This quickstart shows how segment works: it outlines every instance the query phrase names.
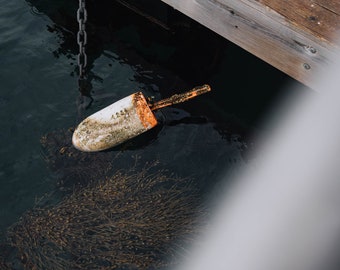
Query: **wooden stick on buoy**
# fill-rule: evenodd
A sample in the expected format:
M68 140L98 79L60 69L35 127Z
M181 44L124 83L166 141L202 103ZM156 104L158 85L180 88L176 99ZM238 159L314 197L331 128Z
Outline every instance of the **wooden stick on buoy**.
M176 94L166 99L153 103L148 103L142 92L138 92L130 95L112 104L88 117L80 123L73 133L72 142L75 147L81 151L90 152L105 150L122 143L145 132L158 124L157 120L152 111L168 106L186 101L197 96L211 91L210 85L204 85L196 87L189 91L181 94Z

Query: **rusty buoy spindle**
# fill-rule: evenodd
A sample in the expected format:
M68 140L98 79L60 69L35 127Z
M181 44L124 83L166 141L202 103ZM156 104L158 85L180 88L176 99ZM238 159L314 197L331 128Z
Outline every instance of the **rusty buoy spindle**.
M73 134L72 141L73 145L79 150L87 152L92 152L104 150L120 144L149 130L158 124L157 120L152 111L168 106L186 101L197 96L211 91L210 85L204 85L196 87L189 91L181 94L176 94L166 99L153 103L148 103L142 92L138 92L130 95L89 116L78 125Z

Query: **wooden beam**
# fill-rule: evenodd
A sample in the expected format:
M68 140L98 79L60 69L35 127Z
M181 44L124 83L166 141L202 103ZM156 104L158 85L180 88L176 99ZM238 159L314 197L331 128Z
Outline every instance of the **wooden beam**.
M336 51L340 51L340 45L336 37L336 33L340 33L340 2L336 0L248 0L161 0L202 24L287 74L310 87L314 87L316 74L323 71L331 62Z

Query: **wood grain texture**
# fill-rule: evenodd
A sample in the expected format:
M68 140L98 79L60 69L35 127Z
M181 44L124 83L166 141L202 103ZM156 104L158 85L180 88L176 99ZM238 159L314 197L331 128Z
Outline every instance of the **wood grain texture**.
M260 3L276 11L289 21L290 23L295 25L301 29L301 31L307 32L321 39L333 42L335 38L335 33L340 30L340 5L335 0L331 1L291 0L281 1L283 0L259 0Z
M313 0L315 1L310 1L312 2L326 9L327 9L332 12L338 14L336 15L340 15L340 1L336 0Z
M290 0L286 1L278 0L161 0L168 4L253 54L299 81L311 87L315 86L315 74L322 71L332 61L334 53L340 49L335 37L335 32L340 32L339 17L339 6L337 2L317 0Z

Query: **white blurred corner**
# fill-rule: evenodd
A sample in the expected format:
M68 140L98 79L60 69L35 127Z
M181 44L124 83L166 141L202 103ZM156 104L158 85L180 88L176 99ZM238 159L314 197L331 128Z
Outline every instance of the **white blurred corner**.
M242 173L234 179L234 185L221 200L219 206L208 230L191 250L191 254L181 266L181 270L324 270L336 268L336 260L340 255L340 213L340 55L326 73L321 75L318 82L318 94L302 97L286 106L276 118L275 127L271 135L258 139L261 147L256 154L256 168Z

